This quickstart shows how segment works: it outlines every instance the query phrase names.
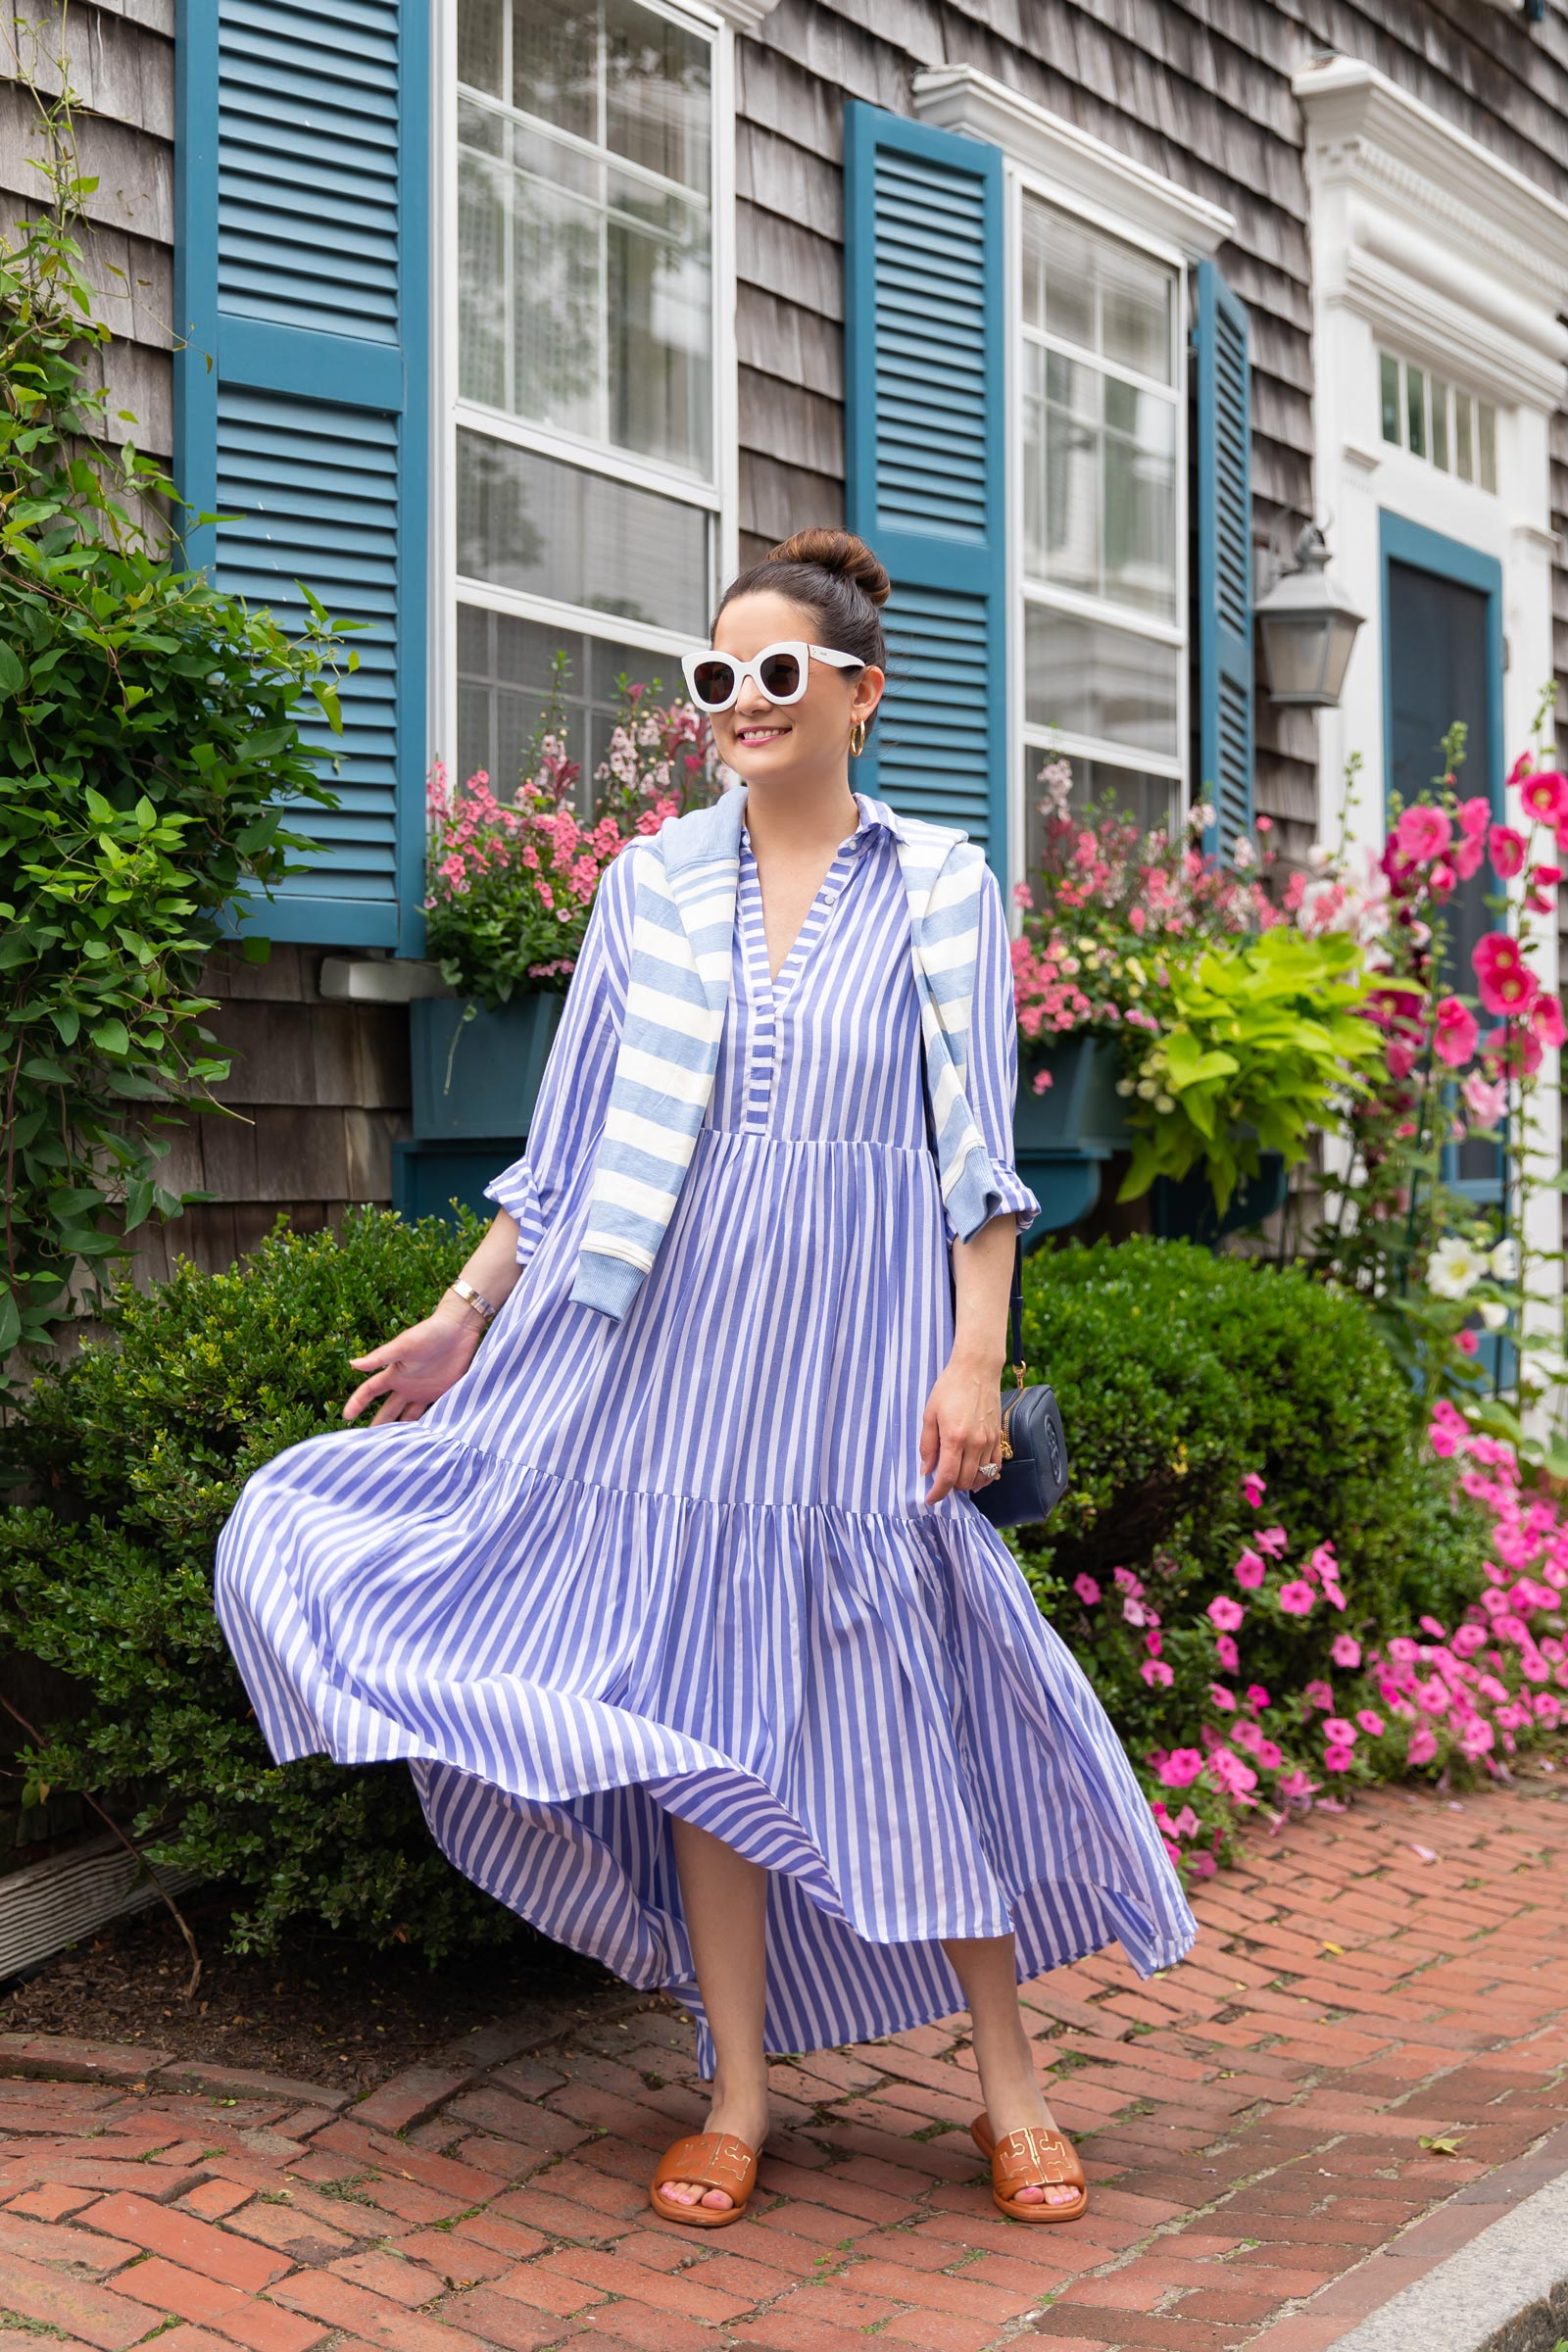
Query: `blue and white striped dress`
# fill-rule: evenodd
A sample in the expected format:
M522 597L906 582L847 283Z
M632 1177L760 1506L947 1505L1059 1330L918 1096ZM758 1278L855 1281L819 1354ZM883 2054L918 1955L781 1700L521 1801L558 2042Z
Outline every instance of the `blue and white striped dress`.
M621 1323L569 1299L625 997L632 925L629 858L612 862L601 886L537 1106L527 1154L489 1189L519 1223L522 1271L468 1374L417 1422L325 1436L291 1448L250 1479L219 1544L217 1609L275 1758L408 1759L434 1838L457 1867L546 1933L640 1986L663 1986L693 2014L700 2075L714 2065L683 1919L668 1813L698 1822L768 1869L766 2049L781 2054L867 2039L960 2009L964 1996L937 1938L1016 1935L1019 1981L1118 1938L1145 1975L1183 1956L1197 1930L1109 1721L1002 1540L961 1491L929 1507L917 1456L924 1402L952 1345L947 1222L926 1132L908 910L893 835L858 794L861 822L840 849L776 981L769 979L757 868L743 828L732 988L711 1101L666 1238ZM1004 910L988 876L965 1087L1009 1206L1038 1206L1009 1164L1016 1042Z

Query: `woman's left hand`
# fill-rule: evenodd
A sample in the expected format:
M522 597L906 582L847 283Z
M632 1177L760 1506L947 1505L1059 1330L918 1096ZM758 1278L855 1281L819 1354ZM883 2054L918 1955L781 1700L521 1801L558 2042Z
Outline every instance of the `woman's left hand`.
M929 1505L939 1502L956 1488L967 1491L993 1482L978 1478L981 1463L1001 1460L1001 1366L968 1361L956 1354L950 1357L928 1396L922 1423L919 1459L922 1475L937 1474L923 1500Z

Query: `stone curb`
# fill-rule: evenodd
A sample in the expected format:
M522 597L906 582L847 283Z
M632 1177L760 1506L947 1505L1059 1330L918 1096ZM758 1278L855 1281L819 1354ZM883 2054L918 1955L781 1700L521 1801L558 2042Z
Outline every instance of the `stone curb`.
M1336 2340L1334 2352L1551 2352L1568 2329L1568 2171L1481 2230L1466 2245Z

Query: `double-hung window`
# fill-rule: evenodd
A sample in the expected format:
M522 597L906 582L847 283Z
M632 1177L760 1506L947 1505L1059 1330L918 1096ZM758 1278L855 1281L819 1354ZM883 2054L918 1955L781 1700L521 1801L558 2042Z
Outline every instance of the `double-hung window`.
M1033 869L1041 850L1039 768L1054 754L1071 760L1077 805L1111 787L1147 826L1170 824L1180 808L1187 703L1184 386L1180 269L1046 201L1025 187L1021 198L1018 376L1020 511L1018 514L1026 869Z
M718 29L660 0L458 0L456 37L455 379L451 412L456 618L450 715L461 775L483 769L506 798L550 700L555 657L565 653L564 703L569 754L583 764L583 801L614 716L617 675L676 691L679 650L705 630L713 593L720 485L714 231Z

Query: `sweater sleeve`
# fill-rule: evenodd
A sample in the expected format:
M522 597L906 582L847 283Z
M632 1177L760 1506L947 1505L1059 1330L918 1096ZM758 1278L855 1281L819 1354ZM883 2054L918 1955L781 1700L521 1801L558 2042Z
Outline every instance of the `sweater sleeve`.
M1001 1204L994 1214L1012 1213L1019 1232L1025 1232L1041 1209L1038 1199L1018 1175L1013 1164L1012 1117L1017 1078L1017 1027L1010 946L1001 887L993 868L985 867L981 892L973 1003L963 1085L990 1160ZM950 1243L956 1238L956 1226L945 1210L945 1225Z
M631 851L641 844L634 840L612 860L600 880L560 1022L546 1063L523 1156L502 1171L485 1189L485 1195L518 1224L517 1261L525 1266L547 1229L564 1189L582 1162L598 1153L625 1012L629 977L635 883Z

